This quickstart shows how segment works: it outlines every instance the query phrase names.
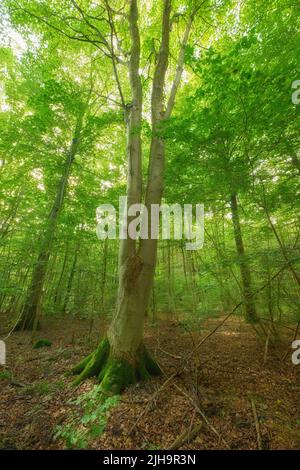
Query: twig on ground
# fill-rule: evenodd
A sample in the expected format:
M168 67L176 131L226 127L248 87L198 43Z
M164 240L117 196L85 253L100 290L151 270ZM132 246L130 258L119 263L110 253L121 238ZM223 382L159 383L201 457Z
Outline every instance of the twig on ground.
M165 354L175 359L182 359L182 356L175 355L166 351L159 347L158 349Z
M181 435L177 437L173 443L167 448L170 450L175 450L181 447L186 443L190 443L192 440L196 438L199 432L202 428L204 423L200 422L202 423L198 424L191 429L185 430Z
M129 430L128 435L132 434L133 431L137 425L140 421L142 417L146 414L150 407L152 403L160 392L165 388L167 384L171 382L171 380L177 375L177 371L176 373L174 373L164 381L164 382L152 395L148 401L147 404L135 422Z
M197 411L200 415L207 426L211 429L213 433L217 435L220 441L222 441L226 448L231 449L229 445L212 424L210 423L205 414L201 409L199 405L196 402L186 391L182 389L175 383L174 382L175 387L191 402Z
M255 423L257 437L257 441L258 449L261 450L262 450L262 443L261 441L260 428L257 413L255 403L253 399L251 399L251 403L253 414L254 419Z

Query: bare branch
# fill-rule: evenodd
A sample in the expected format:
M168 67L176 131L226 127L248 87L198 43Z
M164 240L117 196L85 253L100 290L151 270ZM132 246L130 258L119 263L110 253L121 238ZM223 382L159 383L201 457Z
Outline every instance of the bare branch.
M172 112L174 105L176 96L180 83L183 71L185 52L192 25L194 17L194 12L189 17L185 30L182 43L180 48L175 75L170 94L165 114L165 118L169 118Z
M165 118L169 118L172 112L175 102L176 95L179 87L182 76L184 63L185 53L186 48L187 44L190 34L192 25L196 14L206 2L208 0L205 0L198 5L198 6L194 8L189 16L186 26L182 42L179 53L175 75L170 94L165 114Z
M75 0L71 0L71 2L73 5L77 10L79 12L83 19L89 27L97 32L101 38L103 42L111 54L111 48L110 50L109 44L105 38L100 30L92 23L87 19L87 16L80 6L79 6Z
M118 89L122 104L125 110L126 105L118 73L116 61L116 57L114 51L114 46L113 42L114 36L114 26L110 7L107 0L105 0L105 3L107 10L109 22L111 34L110 35L110 44L111 58L115 77L117 84Z

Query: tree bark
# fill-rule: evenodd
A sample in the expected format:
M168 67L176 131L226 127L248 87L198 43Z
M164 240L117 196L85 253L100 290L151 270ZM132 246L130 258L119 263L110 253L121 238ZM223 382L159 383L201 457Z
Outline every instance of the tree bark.
M257 322L258 320L256 309L252 294L251 275L248 263L246 258L244 245L242 236L242 232L240 222L238 206L237 198L236 194L233 194L230 201L232 218L234 231L234 235L240 271L242 280L243 294L245 301L245 308L246 318L248 322L253 323Z
M75 248L75 252L70 272L69 276L65 295L62 309L62 313L65 314L70 296L71 291L73 283L74 276L75 274L78 257L79 247L79 241L78 241Z
M59 304L61 299L61 288L62 282L64 275L68 257L68 247L67 245L65 252L63 260L63 262L60 274L56 287L54 297L54 302L55 304Z
M103 249L102 268L101 291L101 295L100 302L102 312L104 315L105 303L105 292L107 280L106 281L107 270L107 266L108 246L108 239L105 239L103 243Z

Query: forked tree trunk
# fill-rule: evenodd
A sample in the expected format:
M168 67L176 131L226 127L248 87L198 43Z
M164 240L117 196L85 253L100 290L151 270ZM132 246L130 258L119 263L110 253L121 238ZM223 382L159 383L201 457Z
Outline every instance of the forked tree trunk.
M244 298L245 302L245 306L246 320L251 323L254 323L258 321L255 304L254 302L251 283L251 275L247 259L246 258L244 245L242 236L242 232L240 222L237 198L234 193L231 197L231 211L234 231L234 235L235 241L242 281L243 293Z
M73 373L78 374L75 385L88 377L97 376L103 392L118 393L131 383L160 373L160 368L147 351L143 341L144 321L153 284L157 252L157 240L149 238L141 240L139 245L129 238L121 241L119 260L119 281L118 298L115 313L106 338L102 341L96 350L73 369ZM166 111L163 110L165 77L168 66L171 0L164 0L160 49L153 79L151 100L152 134L145 201L145 205L148 210L148 233L151 234L151 204L161 204L163 185L165 150L164 140L159 136L162 121L170 115L182 72L185 48L191 26L191 19L188 23L180 53L174 82ZM142 87L139 73L140 57L140 38L139 34L137 0L130 0L129 22L131 39L131 52L129 69L132 103L127 121L127 153L128 165L127 198L128 206L142 201L142 152L141 147ZM128 224L135 217L127 217Z
M46 228L40 242L40 247L38 257L33 269L31 281L27 293L20 318L15 326L15 330L31 330L37 326L38 316L38 312L42 296L49 258L57 224L58 218L62 208L64 200L69 177L72 164L78 150L79 142L82 127L84 111L82 111L79 115L77 120L73 138L64 164L64 169L58 185L56 197L48 217Z

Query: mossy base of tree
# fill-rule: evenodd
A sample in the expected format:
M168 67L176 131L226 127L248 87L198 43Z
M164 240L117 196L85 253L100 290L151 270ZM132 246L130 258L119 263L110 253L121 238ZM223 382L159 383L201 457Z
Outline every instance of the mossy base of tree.
M99 345L97 349L72 369L72 375L78 375L73 384L77 385L89 377L97 377L101 385L101 389L104 393L111 394L118 394L124 390L127 386L142 380L146 380L154 376L160 375L161 371L157 363L149 354L144 345L141 347L134 362L121 357L115 357L111 353L109 341L106 337Z

